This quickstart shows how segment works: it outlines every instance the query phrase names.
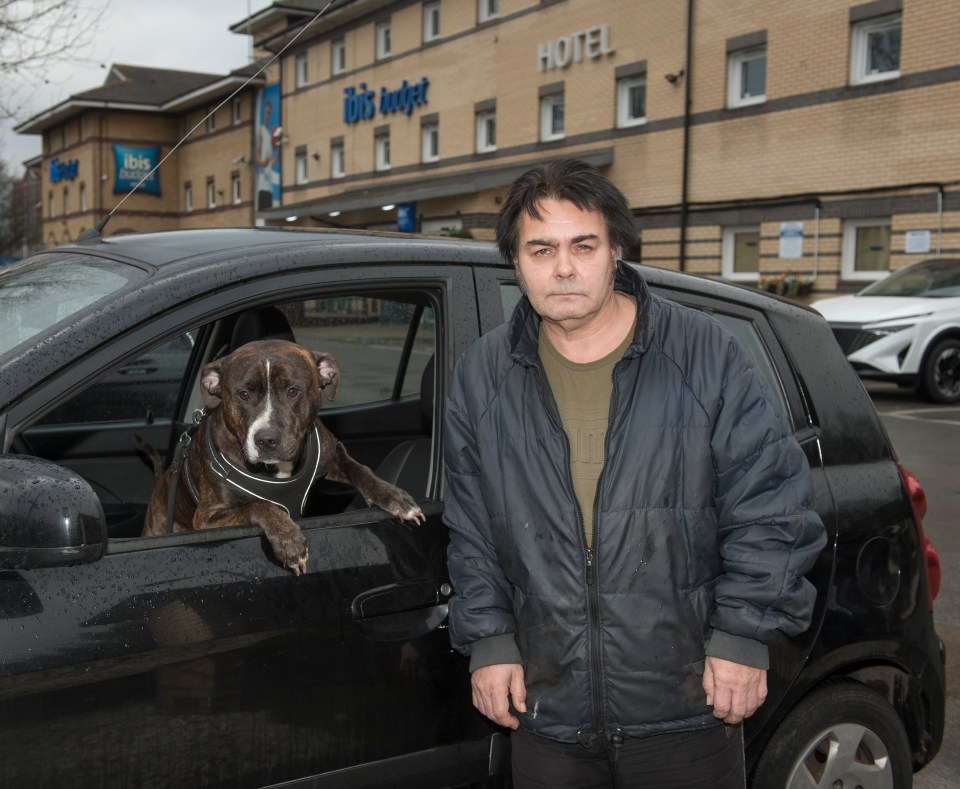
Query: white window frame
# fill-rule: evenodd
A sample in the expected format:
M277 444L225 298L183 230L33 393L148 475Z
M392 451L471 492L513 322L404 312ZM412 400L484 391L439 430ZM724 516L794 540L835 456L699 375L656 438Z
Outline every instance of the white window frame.
M233 174L231 177L231 189L232 201L235 206L242 202L241 185L241 178L239 174Z
M767 50L766 45L743 50L731 52L728 57L728 87L727 106L732 108L756 105L766 102L766 70ZM744 95L745 85L743 77L744 65L762 59L765 63L764 93L760 95L752 96Z
M295 184L300 185L305 184L309 181L308 169L307 150L295 151Z
M184 184L184 208L185 212L192 212L194 209L193 203L192 184Z
M380 134L375 136L375 171L387 171L391 169L390 152L390 134Z
M478 0L478 19L479 23L483 23L495 19L499 17L499 0Z
M421 161L424 163L430 163L439 161L440 157L439 152L439 122L425 123L421 128Z
M207 111L206 124L206 129L207 133L213 133L216 129L216 114L215 109L209 107Z
M331 45L331 74L336 75L343 74L346 70L346 50L345 39L341 38L333 41Z
M308 84L309 78L308 58L306 53L299 53L295 59L295 88L303 88Z
M340 143L331 145L330 155L331 165L331 178L341 178L345 177L345 148L343 143Z
M207 184L207 206L209 209L213 209L217 207L216 198L216 190L215 181L209 181Z
M646 93L647 81L646 76L623 77L617 81L617 128L625 128L639 126L647 123L646 112ZM638 87L642 87L644 92L644 116L636 117L631 115L631 91Z
M559 92L542 97L540 101L540 142L546 142L565 139L565 92ZM553 129L554 110L557 105L563 106L564 112L564 117L563 128L559 133Z
M425 2L423 6L423 42L426 43L439 39L441 35L440 31L441 19L441 5L440 0L432 0L429 2Z
M375 56L377 60L385 59L391 55L392 48L391 33L391 19L384 19L376 23L375 28L375 36L376 40L375 49Z
M901 29L901 47L902 45L902 14L898 13L863 21L852 25L851 34L850 83L856 85L896 79L900 76L899 61L897 69L884 72L867 73L867 61L869 50L869 39L872 34L889 30L895 27Z
M887 269L875 271L855 271L856 255L857 230L866 227L890 227L892 223L889 217L865 219L852 219L843 221L842 257L841 262L841 279L846 280L854 280L873 281L883 278L890 272L889 265ZM892 257L892 247L890 253Z
M242 97L235 97L232 103L232 121L233 125L237 125L241 122L242 116Z
M735 272L735 263L736 239L738 234L753 233L757 234L759 244L760 228L759 224L751 226L732 226L723 228L721 273L723 277L732 281L745 282L757 282L760 276L759 267L759 248L758 251L758 272Z
M497 150L496 137L496 110L487 110L476 113L476 153L489 153ZM489 121L493 123L493 133L491 141Z

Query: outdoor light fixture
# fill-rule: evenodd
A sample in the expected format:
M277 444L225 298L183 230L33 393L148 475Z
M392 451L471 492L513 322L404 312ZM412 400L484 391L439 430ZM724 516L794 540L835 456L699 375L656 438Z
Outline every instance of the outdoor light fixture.
M331 212L330 213L329 211L328 216L333 218L337 217L341 215L341 211L337 210Z
M293 222L298 220L298 216L293 215L295 216L290 216L286 217L286 221L289 222Z
M382 207L383 212L384 211L389 211L394 209L396 205L392 204L389 204Z

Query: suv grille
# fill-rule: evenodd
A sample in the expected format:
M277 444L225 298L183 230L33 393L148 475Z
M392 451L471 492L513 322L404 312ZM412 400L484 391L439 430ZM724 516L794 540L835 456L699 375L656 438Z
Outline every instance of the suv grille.
M849 355L877 340L877 335L863 330L859 327L853 327L831 326L833 333L837 341L845 355Z

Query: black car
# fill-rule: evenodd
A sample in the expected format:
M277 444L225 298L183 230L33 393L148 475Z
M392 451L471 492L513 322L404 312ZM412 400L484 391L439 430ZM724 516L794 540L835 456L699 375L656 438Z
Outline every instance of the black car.
M471 707L467 663L450 649L444 616L452 588L446 574L440 408L456 357L479 336L503 321L519 296L513 273L489 244L398 235L244 229L184 231L99 239L37 254L0 273L0 783L9 786L260 786L288 782L314 786L448 786L509 780L509 735L487 724ZM899 466L872 404L821 316L785 301L696 277L640 267L652 288L661 295L713 315L735 334L769 379L811 462L817 505L831 539L809 576L819 592L813 623L805 635L773 643L768 701L747 724L747 751L753 786L831 785L830 776L883 776L896 788L937 754L944 726L944 654L931 617L939 582L939 560L922 532L923 493L916 479ZM169 455L199 407L198 375L203 364L250 340L291 334L308 348L333 352L341 362L341 393L320 415L353 456L415 495L429 518L424 526L408 526L358 502L354 490L326 482L316 486L302 527L309 541L310 571L298 578L277 564L264 538L251 526L145 538L139 536L154 477L138 437Z

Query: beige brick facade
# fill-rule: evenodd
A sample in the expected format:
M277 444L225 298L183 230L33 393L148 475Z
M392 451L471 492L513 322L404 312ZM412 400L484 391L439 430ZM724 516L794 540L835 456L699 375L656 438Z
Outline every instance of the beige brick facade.
M43 127L46 177L50 157L79 162L75 180L44 185L44 243L68 241L114 206L112 144L160 145L164 154L196 123L201 125L160 170L161 197L135 194L116 212L108 231L224 225L276 224L396 227L398 203L413 203L418 230L466 229L477 238L492 238L497 209L511 179L538 161L575 154L595 163L624 191L636 215L641 259L654 265L753 282L788 274L813 279L816 292L860 288L869 274L857 270L857 223L877 221L889 227L889 269L899 268L928 254L960 254L960 6L953 0L822 0L811 4L786 0L694 0L689 53L687 3L668 0L500 0L497 17L480 22L476 0L441 0L439 37L424 40L424 0L351 0L319 20L286 18L278 7L248 19L255 44L264 55L280 51L307 22L307 30L249 87L217 111L212 130L202 118L227 92L156 112L80 109ZM281 99L280 204L258 211L256 189L257 90L277 82ZM858 84L859 38L878 19L899 31L899 54L865 84ZM739 104L740 71L732 68L742 53L761 53L765 70L762 96ZM643 122L623 127L618 80L646 77ZM737 232L756 232L758 271L733 275L729 255ZM563 132L558 140L542 140L541 97L563 96ZM476 112L496 109L496 149L478 153ZM352 120L344 114L347 94L373 93L373 117ZM438 157L424 162L424 124L438 129ZM382 91L401 91L399 110L381 112ZM333 178L332 144L343 144L343 174ZM389 53L377 53L377 26L389 24ZM377 138L389 137L389 169L378 163ZM803 223L798 258L787 242L797 226L783 223ZM333 73L334 46L342 46L343 69ZM79 184L86 190L87 212L79 210ZM208 183L212 180L215 206L208 207ZM234 201L233 180L239 179L240 200ZM188 183L192 194L192 210L184 203Z

